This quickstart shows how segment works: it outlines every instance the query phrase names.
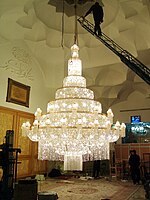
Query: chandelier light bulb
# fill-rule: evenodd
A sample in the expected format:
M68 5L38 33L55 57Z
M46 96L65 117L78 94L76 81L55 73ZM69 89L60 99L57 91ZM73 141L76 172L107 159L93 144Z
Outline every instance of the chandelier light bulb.
M119 128L120 126L120 122L118 120L115 125L116 128Z

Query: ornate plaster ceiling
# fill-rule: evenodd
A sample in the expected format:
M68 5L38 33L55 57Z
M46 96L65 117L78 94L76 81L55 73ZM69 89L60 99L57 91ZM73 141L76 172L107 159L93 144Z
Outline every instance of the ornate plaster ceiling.
M75 24L74 9L74 5L72 0L65 0L64 11L64 19L63 17L61 0L12 0L0 0L0 45L9 41L23 41L30 49L33 55L39 63L45 78L45 86L49 87L54 90L62 85L62 81L66 73L67 61L70 56L70 48L73 44L74 38L74 28ZM133 92L138 91L147 98L150 94L149 85L142 80L124 64L120 60L115 54L108 49L99 41L91 35L78 24L78 38L80 50L80 57L83 63L83 74L86 78L88 87L94 91L96 99L101 101L107 107L111 106L119 102L125 101ZM103 0L104 7L104 21L102 25L102 31L122 47L136 57L147 66L150 66L150 11L150 0ZM79 16L84 15L85 13L93 3L92 0L84 0L83 4L78 0L78 5L77 7ZM93 23L92 15L90 15L86 18Z

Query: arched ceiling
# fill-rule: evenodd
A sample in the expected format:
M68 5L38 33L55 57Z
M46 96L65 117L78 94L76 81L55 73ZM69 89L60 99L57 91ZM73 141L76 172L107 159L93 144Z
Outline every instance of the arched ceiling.
M45 86L55 89L61 87L63 79L66 74L67 68L67 61L70 56L70 48L73 44L74 40L74 29L75 25L74 8L74 0L64 0L64 9L62 0L0 0L0 45L12 41L22 41L28 46L32 53L39 63L45 78ZM87 80L87 86L95 92L95 97L108 107L127 99L129 95L136 91L141 92L146 98L150 96L150 92L149 85L142 80L126 66L125 66L115 54L108 49L99 41L85 30L78 23L78 38L80 50L80 57L83 63L83 74ZM147 66L150 66L150 0L103 0L104 17L104 21L101 27L103 32ZM85 13L93 3L93 0L77 0L77 10L78 16L84 15ZM86 18L92 23L94 22L91 14ZM64 10L64 15L63 16L62 10Z

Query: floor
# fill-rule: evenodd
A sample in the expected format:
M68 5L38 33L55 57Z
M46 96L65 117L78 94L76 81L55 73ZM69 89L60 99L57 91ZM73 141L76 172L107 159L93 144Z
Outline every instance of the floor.
M144 185L142 185L138 187L136 192L133 194L131 196L128 200L145 200L146 199L145 196L145 192L143 186Z
M45 181L38 181L38 191L41 192L49 191L49 192L53 191L54 192L59 196L58 200L110 200L145 200L145 193L143 185L133 185L131 181L111 180L107 180L103 178L102 179L96 180L88 180L74 179L64 180L52 179L48 179Z

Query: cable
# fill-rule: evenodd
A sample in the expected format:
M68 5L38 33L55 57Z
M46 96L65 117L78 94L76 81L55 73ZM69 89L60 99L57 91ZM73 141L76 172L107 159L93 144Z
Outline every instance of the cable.
M61 45L63 49L64 45L63 47L64 43L64 0L63 1L63 6L62 19L62 32Z
M74 40L74 44L77 44L78 46L78 32L77 19L77 0L75 0L75 7L74 5L75 11L75 31Z

